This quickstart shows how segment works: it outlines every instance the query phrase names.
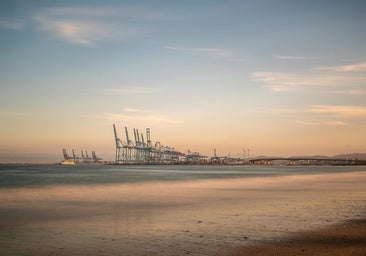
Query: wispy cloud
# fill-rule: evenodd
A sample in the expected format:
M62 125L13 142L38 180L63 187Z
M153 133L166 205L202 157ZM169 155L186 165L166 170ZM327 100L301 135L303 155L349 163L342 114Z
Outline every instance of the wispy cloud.
M160 88L144 87L125 87L123 88L112 88L98 89L94 89L90 90L91 92L100 94L111 95L125 95L144 94L152 94L160 90L158 89Z
M343 121L305 121L297 120L296 123L298 124L312 126L345 126L349 125L349 124Z
M362 62L351 65L324 67L318 67L312 70L305 72L254 72L250 75L253 81L262 83L268 89L275 92L286 92L297 91L302 92L311 88L316 89L319 93L319 87L323 87L324 92L332 93L332 91L343 92L346 94L357 95L364 95L364 87L366 87L366 72L355 72L366 70L366 62Z
M304 110L297 109L291 108L269 108L260 112L260 113L271 114L297 114L301 112L304 112Z
M71 7L66 6L62 7L47 8L45 11L49 16L75 17L92 18L120 18L134 20L157 21L168 21L176 19L176 14L173 14L170 10L162 8L157 9L142 7L90 7L81 7L75 6Z
M8 19L0 19L0 29L18 30L20 30L24 29L26 25L25 22L21 21L22 20Z
M241 62L246 61L239 54L233 51L228 49L210 48L198 48L184 47L168 46L164 46L165 49L167 49L184 53L194 54L201 55L213 58L227 60L225 61L237 62Z
M360 62L358 63L357 63L349 65L331 66L324 66L316 67L315 70L320 71L324 71L343 72L362 72L366 71L366 62Z
M282 55L275 55L274 58L282 60L306 60L315 59L311 57L300 56L296 56Z
M341 86L349 83L351 78L352 82L363 81L366 79L366 76L354 77L348 77L339 75L323 74L318 73L314 72L298 73L280 72L255 72L251 74L252 81L264 83L268 89L275 91L289 91L298 89L302 87L317 86L335 86L333 85Z
M138 109L132 108L124 108L121 112L117 113L103 113L92 115L86 116L89 118L96 119L113 122L120 121L118 120L129 121L140 122L145 124L148 123L158 123L173 124L177 124L182 123L182 120L176 119L165 115L159 114L153 111L149 110Z
M52 21L48 19L44 18L36 18L40 25L40 29L51 34L53 37L58 38L70 43L85 45L89 45L104 38L108 37L109 31L110 29L107 25L98 23L90 22L84 22L72 20L64 20Z
M328 92L334 94L353 95L359 96L363 95L366 95L366 89L341 89L337 90L332 90Z
M349 118L366 118L366 107L364 106L357 106L337 105L313 105L308 108L309 113L310 112L315 113L328 114L332 114L338 116Z
M40 30L45 32L54 37L69 43L83 45L91 45L103 41L127 41L142 34L147 31L142 27L141 22L150 22L156 20L161 20L169 16L155 10L139 8L113 8L105 7L101 8L91 7L57 7L53 8L47 8L35 14L33 18Z
M277 108L265 109L260 113L275 115L282 115L291 116L291 120L296 120L297 125L298 124L310 126L347 126L356 123L364 123L366 119L366 106L340 105L311 105L301 108ZM305 118L301 120L296 118Z
M328 117L331 116L339 118L362 118L366 117L366 106L342 105L311 105L301 108L280 108L266 109L261 113L276 114L295 114L295 115L308 113L313 114L317 114L319 115L326 114Z
M35 19L39 24L39 29L48 33L52 36L59 39L69 43L84 45L90 45L96 43L100 41L110 40L115 41L113 40L123 41L138 34L142 30L136 27L112 24L106 22L82 21L76 20L53 20L46 18L39 17Z
M139 109L126 107L126 108L123 109L124 112L140 113L147 113L152 111L141 109Z

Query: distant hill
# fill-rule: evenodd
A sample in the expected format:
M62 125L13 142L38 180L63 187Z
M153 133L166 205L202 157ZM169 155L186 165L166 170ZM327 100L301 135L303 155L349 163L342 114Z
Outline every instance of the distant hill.
M348 153L346 154L342 154L336 155L333 157L338 158L351 158L366 159L366 153Z
M344 153L346 154L342 154L331 156L317 155L307 156L291 156L291 158L351 158L366 159L366 153Z
M289 158L304 158L302 159L311 158L320 158L324 159L331 158L349 158L354 159L352 158L362 159L366 159L366 153L344 153L346 154L341 154L332 156L316 155L297 156L289 156ZM273 156L266 156L263 155L254 157L255 158L277 158L278 157Z
M331 158L330 156L316 155L312 155L310 156L290 156L290 158L323 158L323 159L327 158Z

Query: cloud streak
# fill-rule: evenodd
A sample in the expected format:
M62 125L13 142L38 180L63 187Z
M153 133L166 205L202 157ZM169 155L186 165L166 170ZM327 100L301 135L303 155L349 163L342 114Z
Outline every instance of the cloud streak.
M310 89L316 89L319 93L319 87L323 88L324 92L333 93L342 93L352 95L364 95L365 91L364 87L366 87L366 74L362 71L366 70L366 62L361 62L351 65L323 67L318 67L312 70L305 72L253 72L251 75L252 81L262 83L268 90L276 92L303 92Z
M126 108L123 109L124 112L140 113L146 113L150 112L150 111L142 109L139 109L126 107Z
M343 72L362 72L366 71L366 62L362 62L358 63L349 65L333 66L324 66L315 68L315 70L320 71L324 71Z
M274 58L282 60L309 60L314 58L302 56L297 56L281 55L275 55Z
M53 37L69 43L83 45L91 45L101 41L124 41L130 38L135 36L141 32L140 28L122 25L111 24L107 22L84 21L68 19L70 20L55 20L45 17L38 17L34 19L39 23L39 29L49 34Z
M310 105L303 108L294 109L294 108L289 109L285 108L278 108L268 109L262 112L264 113L273 114L293 114L295 115L308 113L317 114L323 114L332 115L337 117L350 118L366 118L366 106L343 105Z
M42 17L37 17L36 20L39 24L39 29L50 34L54 37L73 44L89 45L96 41L106 37L108 34L107 26L98 23L86 22L82 22L74 20L51 20L47 18ZM104 26L107 30L104 32Z
M349 124L343 121L320 121L316 122L312 121L305 121L297 120L296 123L298 124L310 126L348 126Z
M160 90L158 88L146 87L125 87L123 88L111 88L99 89L95 89L91 90L91 92L107 95L131 95L148 94L152 94Z
M365 95L366 95L366 89L343 89L339 90L334 90L330 91L330 93L335 94L352 95L358 96Z
M349 118L366 118L366 107L362 106L358 106L330 105L313 105L308 108L308 112L323 114L332 114L338 116Z
M125 20L129 19L130 20L157 21L168 21L176 19L176 15L174 15L168 10L159 8L159 10L150 8L138 7L76 7L78 6L69 7L61 7L47 8L45 11L46 14L50 16L65 17L72 17L95 18L122 18Z
M349 84L350 80L354 83L362 82L366 81L366 76L348 76L325 74L313 72L301 73L277 72L253 72L251 75L253 81L258 82L265 84L267 88L273 91L289 91L298 89L303 87L336 86L342 86L346 84Z
M298 124L310 126L348 126L349 124L345 122L341 121L327 121L313 122L297 120L296 123Z
M310 105L303 108L294 109L292 108L288 109L284 108L276 108L264 110L262 113L276 115L291 115L295 119L298 117L302 117L308 119L307 121L301 120L297 120L296 123L298 124L310 126L347 126L355 122L364 122L366 119L366 106L342 105Z
M90 45L105 41L122 42L135 38L143 34L147 31L142 27L141 22L149 22L161 20L170 15L163 15L163 13L152 10L140 8L110 8L106 7L102 8L87 7L83 8L79 7L58 7L56 8L47 8L35 14L33 18L37 25L39 30L48 34L52 37L68 43L80 45Z
M227 61L236 62L241 62L246 61L239 54L233 51L228 49L210 48L204 48L206 47L201 48L193 47L194 48L186 47L166 46L162 47L169 50L185 53L188 54L195 54L217 59L222 59Z
M150 111L139 109L129 108L125 108L119 113L102 113L94 115L90 115L86 117L90 118L112 122L115 122L119 120L128 121L140 122L145 124L148 123L154 123L175 124L179 124L183 122L180 120L163 115L155 113L152 112L154 111Z

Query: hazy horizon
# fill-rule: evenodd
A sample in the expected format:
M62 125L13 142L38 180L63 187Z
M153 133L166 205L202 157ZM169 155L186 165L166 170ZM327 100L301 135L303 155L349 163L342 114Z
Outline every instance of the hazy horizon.
M0 1L0 89L0 162L8 162L57 161L62 159L62 148L80 150L96 151L98 155L113 159L114 151L113 122L117 125L119 136L124 140L123 128L144 130L150 127L152 139L184 152L188 149L212 156L214 147L221 156L229 154L236 156L242 153L242 148L250 149L251 155L289 156L294 155L333 155L366 151L366 2L360 1L264 1L157 1Z
M0 164L17 164L28 163L33 164L54 163L58 163L63 160L62 149L59 153L41 153L43 152L35 153L28 153L20 152L16 154L0 154ZM366 156L366 152L344 152L337 155L320 155L314 154L310 155L260 155L262 154L251 155L250 158L261 157L295 157L297 156L302 157L323 156L328 157L332 157L340 155L344 155L361 154ZM102 152L96 152L97 156L102 158L103 161L115 161L115 154L106 154ZM218 156L223 157L227 156L243 158L243 153L237 152L223 152L223 154L218 154ZM81 152L75 150L75 154L81 158ZM208 157L214 157L213 151L212 153L207 154ZM70 154L72 153L72 147L71 149L67 149L67 153ZM87 150L90 157L92 150ZM187 153L187 151L180 151L183 153ZM84 155L85 153L85 149L83 149Z

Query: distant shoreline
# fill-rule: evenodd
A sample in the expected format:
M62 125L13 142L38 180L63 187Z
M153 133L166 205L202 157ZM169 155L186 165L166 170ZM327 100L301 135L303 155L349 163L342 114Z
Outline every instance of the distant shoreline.
M14 162L16 163L0 163L0 166L18 166L33 165L37 166L38 165L58 165L58 163L53 163L55 162L49 163L20 163Z
M269 166L267 167L274 166L365 166L366 163L348 164L262 164L258 163L254 164L250 163L230 164L224 163L202 163L198 164L186 163L179 163L171 164L173 163L165 164L157 164L137 163L115 164L116 163L112 162L98 163L78 163L66 166L98 166L102 165L125 166L167 166L171 165L202 166ZM47 163L34 163L32 162L20 163L14 162L16 163L0 163L0 166L37 166L56 165L58 166L63 164L53 162Z

